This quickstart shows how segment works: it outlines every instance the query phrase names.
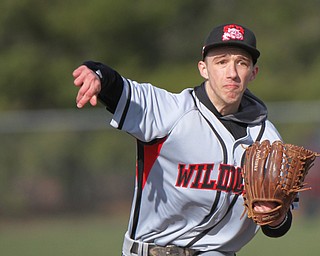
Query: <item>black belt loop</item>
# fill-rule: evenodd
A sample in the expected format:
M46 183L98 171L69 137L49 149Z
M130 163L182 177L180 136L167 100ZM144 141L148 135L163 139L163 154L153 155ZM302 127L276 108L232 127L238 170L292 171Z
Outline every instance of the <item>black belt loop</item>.
M130 253L134 253L137 254L138 253L138 249L139 245L137 242L134 242L130 250Z

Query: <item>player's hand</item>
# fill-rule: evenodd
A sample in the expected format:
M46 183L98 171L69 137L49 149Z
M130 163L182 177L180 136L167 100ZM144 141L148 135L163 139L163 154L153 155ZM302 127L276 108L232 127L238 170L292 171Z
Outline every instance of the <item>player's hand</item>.
M90 69L84 65L82 65L73 71L74 83L75 86L79 87L79 90L76 99L77 106L78 108L82 108L83 106L89 102L92 106L96 106L98 102L98 95L101 90L101 83L99 77Z
M256 202L254 205L254 210L258 212L266 212L271 210L277 207L277 204L272 202ZM272 227L275 227L281 224L285 218L287 216L285 215L280 217L278 221L275 221L269 224L268 225Z

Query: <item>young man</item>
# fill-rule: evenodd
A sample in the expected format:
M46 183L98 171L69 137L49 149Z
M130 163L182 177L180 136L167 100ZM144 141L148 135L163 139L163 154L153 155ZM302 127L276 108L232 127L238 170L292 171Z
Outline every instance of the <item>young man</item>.
M74 84L80 88L76 99L78 108L82 108L86 103L97 104L98 100L102 101L113 115L111 125L132 135L137 139L137 176L134 196L128 229L125 235L122 254L126 256L135 255L187 255L224 256L233 255L252 239L259 228L251 219L242 216L244 210L242 193L244 188L241 173L241 164L245 149L255 141L267 139L271 142L281 139L276 129L267 118L267 110L265 105L247 89L249 82L253 81L259 72L256 63L260 53L256 48L256 38L252 31L238 24L225 24L216 27L212 30L205 42L202 53L202 59L198 64L200 75L205 79L202 84L192 89L186 89L177 95L147 83L138 83L123 77L106 65L92 61L86 62L73 72ZM292 216L290 210L280 221L262 227L263 232L268 236L277 237L284 235L291 226ZM256 205L256 210L271 209L274 205Z

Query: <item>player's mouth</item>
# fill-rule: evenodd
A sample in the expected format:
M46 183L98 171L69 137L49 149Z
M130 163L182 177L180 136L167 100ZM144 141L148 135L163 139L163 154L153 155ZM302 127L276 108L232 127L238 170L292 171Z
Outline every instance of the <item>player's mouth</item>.
M232 83L228 83L230 84L225 84L224 87L225 89L230 90L236 90L240 88L240 85L238 84Z

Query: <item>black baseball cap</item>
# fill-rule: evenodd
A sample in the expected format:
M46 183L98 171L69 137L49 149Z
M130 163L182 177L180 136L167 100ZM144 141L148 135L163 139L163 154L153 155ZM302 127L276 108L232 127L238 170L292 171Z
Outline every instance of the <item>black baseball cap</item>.
M212 30L206 39L204 45L202 49L202 54L203 60L210 49L217 47L224 46L232 46L239 47L247 51L252 57L253 62L255 65L260 54L256 47L256 38L253 32L247 28L241 25L237 24L224 24L216 27Z

